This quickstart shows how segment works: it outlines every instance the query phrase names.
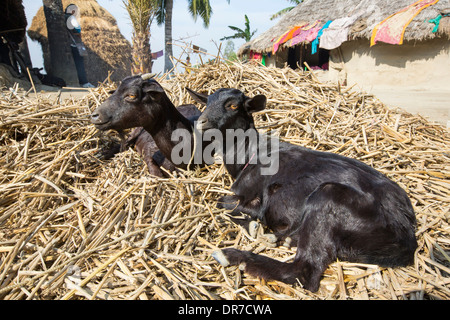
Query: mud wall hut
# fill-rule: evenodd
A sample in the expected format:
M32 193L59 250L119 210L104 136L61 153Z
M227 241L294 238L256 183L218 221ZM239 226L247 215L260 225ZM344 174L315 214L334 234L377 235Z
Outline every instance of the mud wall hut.
M114 81L118 81L131 74L131 45L119 31L116 21L112 15L98 4L95 0L62 0L63 8L72 3L78 6L81 14L80 19L80 23L82 31L82 39L88 51L88 56L84 58L88 80L92 83L103 82L108 76L109 72L112 72L110 79ZM44 61L44 66L47 70L50 63L49 58L47 31L43 8L41 7L34 18L28 32L31 39L37 41L42 45Z
M305 68L304 61L313 69L329 70L322 74L324 80L338 81L342 84L357 84L364 88L376 86L409 86L449 90L450 76L449 68L450 62L450 0L395 1L377 0L305 0L300 4L283 16L277 24L240 48L237 55L260 59L264 65L281 67L286 64L294 68ZM390 35L383 34L382 26L401 33L401 43L393 44L384 42Z

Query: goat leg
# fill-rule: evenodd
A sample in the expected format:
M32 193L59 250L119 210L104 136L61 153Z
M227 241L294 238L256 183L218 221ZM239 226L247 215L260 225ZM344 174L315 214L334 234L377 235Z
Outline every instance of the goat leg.
M294 284L300 282L304 288L313 292L317 291L319 287L322 270L313 266L308 263L302 263L302 261L296 260L291 263L282 262L262 255L258 255L248 251L243 251L232 248L226 248L226 249L214 251L211 256L220 264L225 267L235 265L240 265L244 267L244 271L250 275L268 280L275 280L290 284Z

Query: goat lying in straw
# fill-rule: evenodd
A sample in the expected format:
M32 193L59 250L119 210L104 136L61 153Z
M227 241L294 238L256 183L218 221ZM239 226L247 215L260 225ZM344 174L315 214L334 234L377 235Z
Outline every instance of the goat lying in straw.
M387 267L404 266L413 263L417 242L415 236L416 219L410 200L403 189L376 170L359 161L335 154L316 151L280 141L278 150L272 148L269 152L279 160L278 172L266 175L260 174L264 164L253 156L259 155L259 141L244 138L246 162L225 161L225 167L235 180L231 188L235 195L222 197L219 201L219 207L232 210L232 214L245 213L253 219L258 219L268 226L279 240L290 239L292 244L297 246L297 252L293 262L286 263L249 252L228 248L213 253L213 257L223 266L244 264L246 272L259 277L291 283L298 281L307 289L314 292L318 290L322 273L336 259L373 264ZM265 109L266 97L259 94L253 98L246 97L241 91L234 89L220 89L208 97L197 93L197 99L208 105L196 124L201 132L216 128L222 133L223 159L227 159L227 153L236 148L232 145L227 145L226 136L227 130L242 130L255 133L257 140L262 139L255 130L252 113Z
M124 143L121 149L134 145L139 153L143 155L150 173L157 176L162 176L161 166L172 172L177 167L186 168L186 164L174 165L171 156L175 142L170 139L174 129L184 129L188 132L192 132L193 123L202 114L193 104L183 105L176 108L169 99L161 86L155 80L151 79L151 75L147 75L128 77L123 80L115 92L98 107L91 115L91 122L100 130L114 129L119 133L126 129L136 127Z

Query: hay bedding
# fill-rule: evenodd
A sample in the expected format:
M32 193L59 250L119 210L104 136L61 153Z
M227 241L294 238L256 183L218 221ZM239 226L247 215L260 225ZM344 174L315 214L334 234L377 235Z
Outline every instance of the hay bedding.
M220 87L237 87L251 95L260 93L268 96L268 109L256 115L256 123L261 131L268 131L292 143L360 159L386 174L407 190L415 208L418 222L417 233L419 244L414 266L393 269L339 261L330 265L324 275L319 292L313 294L296 285L292 286L274 281L263 281L245 274L237 267L222 268L210 256L212 249L232 246L270 256L283 261L292 261L296 250L268 244L262 236L254 240L242 229L229 221L225 211L214 208L217 198L227 192L232 182L222 165L218 164L193 172L176 172L169 178L154 178L148 174L144 163L132 149L108 161L100 160L100 151L116 139L115 135L98 133L88 120L89 113L105 98L113 84L107 84L93 90L84 99L59 101L58 97L3 89L0 99L0 295L2 299L450 299L449 174L449 132L441 126L431 124L422 117L388 109L372 96L318 82L310 73L237 64L209 64L195 70L189 75L176 75L172 80L160 80L175 104L191 102L183 87L212 92Z

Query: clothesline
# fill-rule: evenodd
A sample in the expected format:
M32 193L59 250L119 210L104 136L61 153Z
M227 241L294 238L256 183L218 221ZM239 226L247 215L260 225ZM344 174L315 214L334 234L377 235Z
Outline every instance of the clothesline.
M318 20L291 28L277 39L271 39L274 41L271 54L275 54L283 44L287 43L287 47L292 47L300 43L311 43L311 53L315 55L318 47L329 50L339 47L344 42L348 40L348 34L350 29L362 14L361 13L339 19L324 21ZM393 44L402 44L405 30L412 20L424 9L435 4L440 0L419 0L393 14L376 25L372 32L370 43L372 47L378 42L383 42ZM432 32L437 32L442 15L440 15L433 19L427 22L436 24ZM253 53L253 59L262 59L264 55Z

